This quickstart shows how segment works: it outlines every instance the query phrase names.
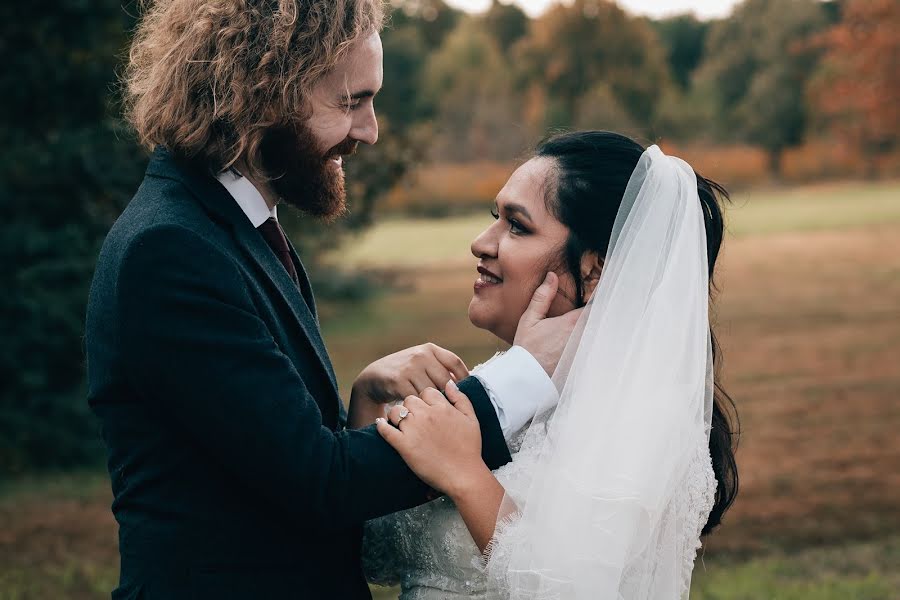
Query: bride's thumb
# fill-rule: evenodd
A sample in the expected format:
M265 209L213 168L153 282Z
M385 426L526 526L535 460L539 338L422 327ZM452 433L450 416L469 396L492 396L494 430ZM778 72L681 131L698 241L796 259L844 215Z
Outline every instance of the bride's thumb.
M463 393L459 389L455 382L451 378L445 387L445 394L449 402L454 405L454 407L467 416L474 417L475 415L474 409L468 397Z
M535 291L527 308L520 320L520 324L533 324L545 318L556 295L558 287L558 276L550 270L541 284Z

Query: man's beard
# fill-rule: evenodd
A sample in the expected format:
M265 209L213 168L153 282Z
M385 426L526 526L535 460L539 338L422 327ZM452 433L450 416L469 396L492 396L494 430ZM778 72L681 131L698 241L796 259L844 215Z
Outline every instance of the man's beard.
M304 125L274 127L265 134L260 146L261 162L267 176L271 178L268 183L279 199L297 208L307 214L331 222L346 213L346 198L343 168L330 160L339 156L353 154L358 142L348 139L324 153L317 148L314 133Z

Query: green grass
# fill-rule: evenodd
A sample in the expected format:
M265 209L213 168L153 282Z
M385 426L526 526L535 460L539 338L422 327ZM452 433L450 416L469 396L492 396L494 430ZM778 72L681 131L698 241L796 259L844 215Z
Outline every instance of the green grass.
M900 182L858 183L860 182L807 186L774 191L759 191L736 194L733 199L734 205L728 212L729 231L736 236L793 232L835 230L900 222Z
M729 232L737 237L779 233L847 229L900 222L900 182L855 182L781 189L749 191L735 194L727 215ZM365 265L385 268L412 267L436 263L452 263L470 260L469 245L476 235L490 224L489 205L485 204L483 213L442 219L392 219L383 221L356 238L351 238L344 248L332 255L332 261L347 267Z
M900 562L900 537L890 537L877 542L847 544L837 547L813 548L790 554L778 552L769 556L740 561L727 559L716 561L698 559L695 567L691 598L695 600L888 600L896 598L900 585L900 572L895 568Z
M61 565L51 564L30 565L26 567L0 567L0 600L34 600L54 598L84 599L93 598L108 598L111 590L117 586L119 575L117 565L102 564L98 565L80 557Z
M99 466L97 469L87 469L39 475L27 475L14 480L0 481L0 508L11 508L15 505L24 505L45 498L55 498L79 501L86 501L92 499L97 493L97 489L102 486L108 487L108 474Z

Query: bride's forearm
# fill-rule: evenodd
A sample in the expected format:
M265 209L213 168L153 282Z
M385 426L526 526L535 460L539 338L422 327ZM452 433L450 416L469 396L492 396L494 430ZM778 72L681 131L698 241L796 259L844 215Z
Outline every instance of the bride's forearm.
M505 490L488 468L485 466L464 479L459 488L448 492L455 504L476 544L481 552L485 550L493 536Z

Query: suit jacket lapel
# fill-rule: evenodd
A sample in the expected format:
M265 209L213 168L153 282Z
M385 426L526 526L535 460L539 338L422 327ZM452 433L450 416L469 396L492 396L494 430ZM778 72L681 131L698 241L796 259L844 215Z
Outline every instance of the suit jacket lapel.
M219 182L211 176L192 168L177 164L171 155L163 149L156 149L147 173L174 179L183 182L213 217L230 225L235 236L245 253L280 294L305 333L314 349L327 376L336 391L337 383L317 321L313 313L312 293L306 273L293 251L304 292L310 299L309 306L283 266L258 231L254 228L236 202Z
M247 254L268 277L281 294L312 344L333 386L337 389L337 383L316 318L311 307L284 267L266 243L259 232L245 219L245 226L235 226L235 234ZM312 294L306 273L301 264L298 273L301 284L312 299Z
M317 309L308 274L291 240L286 237L290 249L291 257L298 275L300 291L309 309L318 324Z

